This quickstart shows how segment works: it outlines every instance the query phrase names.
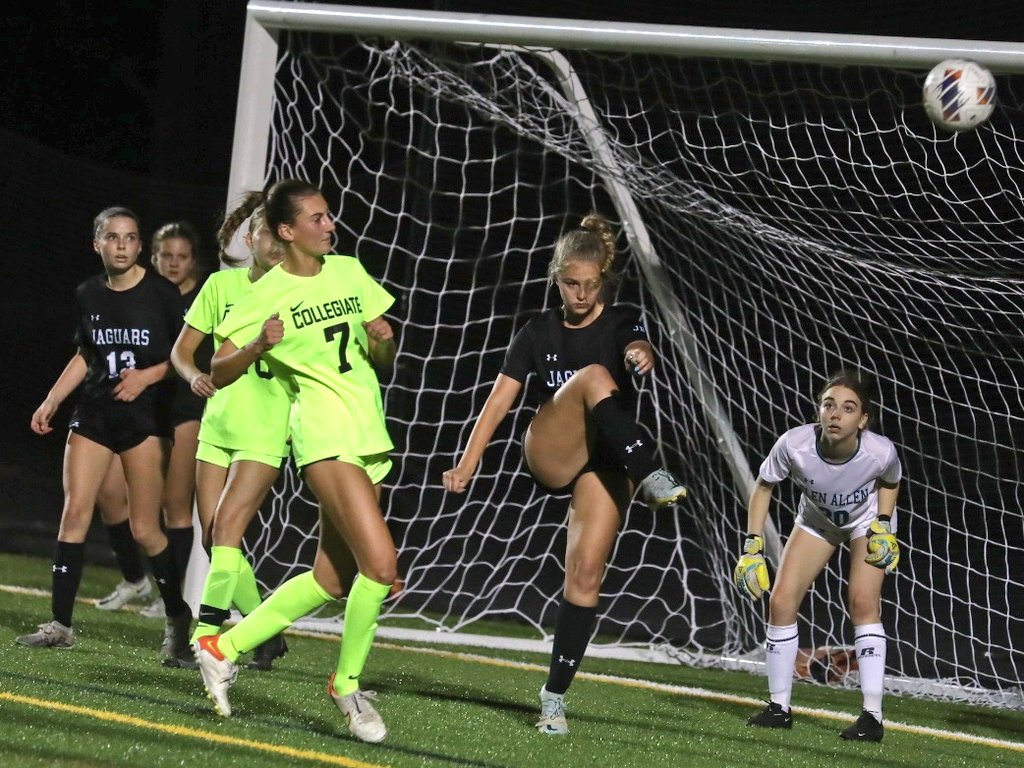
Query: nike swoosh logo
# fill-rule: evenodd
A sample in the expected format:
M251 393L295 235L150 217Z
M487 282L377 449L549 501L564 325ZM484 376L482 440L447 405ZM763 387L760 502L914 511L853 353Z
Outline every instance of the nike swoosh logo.
M301 308L304 303L304 300L297 304L291 307L290 308L290 312L294 312Z

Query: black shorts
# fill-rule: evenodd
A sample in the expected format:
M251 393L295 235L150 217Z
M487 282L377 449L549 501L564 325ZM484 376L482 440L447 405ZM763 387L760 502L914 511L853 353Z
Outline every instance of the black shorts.
M166 418L158 418L150 407L135 407L135 403L122 403L113 400L110 404L76 409L69 423L69 430L106 447L116 453L121 453L137 446L151 436L167 439L173 439L173 429Z
M186 386L185 390L178 389L175 394L171 411L171 424L172 428L191 421L200 421L206 404L206 399L191 392Z

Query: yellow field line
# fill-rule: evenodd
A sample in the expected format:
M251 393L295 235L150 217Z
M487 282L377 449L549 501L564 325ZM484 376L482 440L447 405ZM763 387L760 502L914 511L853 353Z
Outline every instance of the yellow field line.
M761 706L764 700L704 689L580 671L576 675L576 679L585 679L617 686L640 688L693 698L744 705ZM547 672L547 665L509 660L480 655L421 646L409 646L379 641L374 643L375 647L404 653L415 652L458 661L518 670ZM904 723L885 719L885 730L899 731L938 738L949 741L980 745L1008 751L1024 753L1024 743ZM792 713L830 720L845 721L850 719L850 714L836 711L793 706ZM0 585L0 591L43 596L49 596L49 591ZM289 630L288 634L335 642L339 639L337 635L328 635L304 631ZM344 765L368 765L348 762ZM95 601L80 599L84 602L92 603ZM251 743L239 741L243 746Z
M319 763L344 766L351 768L384 768L375 764L355 760L342 756L308 750L298 749L233 737L202 730L180 726L157 723L140 718L109 711L78 706L0 691L0 700L35 707L46 710L70 713L91 718L203 741L255 750L281 756L306 760Z

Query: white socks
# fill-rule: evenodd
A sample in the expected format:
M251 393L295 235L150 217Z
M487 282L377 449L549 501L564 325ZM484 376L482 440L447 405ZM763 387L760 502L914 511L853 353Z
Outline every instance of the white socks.
M769 624L767 628L767 638L765 643L767 674L771 701L779 704L786 710L790 710L790 705L795 663L798 650L798 638L797 623L785 626L777 626Z
M855 648L859 671L860 684L863 696L863 709L872 714L878 721L882 723L882 700L885 668L886 648L886 637L883 625L879 623L858 626L854 627L855 637Z

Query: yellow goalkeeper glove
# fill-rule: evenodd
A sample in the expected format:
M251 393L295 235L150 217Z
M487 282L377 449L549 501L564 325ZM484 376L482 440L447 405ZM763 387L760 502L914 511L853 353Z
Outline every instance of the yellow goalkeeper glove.
M884 569L886 574L890 574L898 567L900 556L900 549L897 539L891 531L891 524L888 518L876 518L869 526L870 535L867 541L867 549L868 553L865 558L865 562L880 569Z
M763 538L759 535L748 535L744 543L743 552L736 565L733 578L734 582L741 592L745 593L755 600L760 598L770 587L770 581L767 566L762 554L763 546Z

